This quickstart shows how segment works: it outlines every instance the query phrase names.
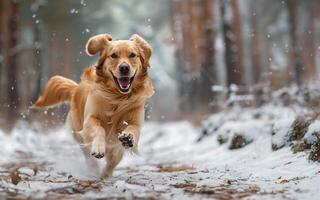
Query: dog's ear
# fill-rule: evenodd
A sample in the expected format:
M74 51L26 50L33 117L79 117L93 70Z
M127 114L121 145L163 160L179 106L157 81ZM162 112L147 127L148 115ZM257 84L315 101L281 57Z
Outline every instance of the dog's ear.
M131 36L130 40L133 41L139 46L141 56L140 54L140 56L142 63L143 67L150 67L149 60L151 56L152 52L152 49L150 45L142 38L139 35L135 34Z
M92 56L99 52L100 52L108 45L109 41L112 41L112 36L108 34L101 34L94 36L89 39L86 45L86 53L90 56Z

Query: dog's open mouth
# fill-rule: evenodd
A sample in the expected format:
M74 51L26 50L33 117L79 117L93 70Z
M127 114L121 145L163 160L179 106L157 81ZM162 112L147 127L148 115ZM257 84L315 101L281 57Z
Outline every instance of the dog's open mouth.
M120 77L118 78L111 73L114 79L114 80L118 86L121 93L126 94L129 92L133 81L135 77L135 75L134 75L131 77L126 76L124 77Z

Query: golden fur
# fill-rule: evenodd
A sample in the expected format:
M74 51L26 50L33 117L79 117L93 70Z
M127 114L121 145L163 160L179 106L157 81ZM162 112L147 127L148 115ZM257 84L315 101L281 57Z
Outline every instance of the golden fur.
M83 149L85 155L90 166L96 167L97 165L90 154L97 158L101 158L106 155L107 164L101 175L101 179L110 176L116 166L121 160L125 149L130 149L136 152L139 138L140 127L144 117L144 107L146 99L152 96L153 92L153 86L147 72L149 65L149 61L152 51L150 45L138 35L134 35L128 40L124 40L112 41L112 37L108 34L104 35L98 35L90 38L85 49L90 56L99 53L99 59L96 66L88 67L84 71L79 85L73 81L60 76L54 76L49 80L42 96L38 99L34 105L37 109L55 105L62 102L70 102L70 109L67 119L67 121L71 128L74 138L81 143L91 143L90 149ZM118 81L122 77L118 67L124 63L131 67L129 74L131 83L128 90L123 92Z

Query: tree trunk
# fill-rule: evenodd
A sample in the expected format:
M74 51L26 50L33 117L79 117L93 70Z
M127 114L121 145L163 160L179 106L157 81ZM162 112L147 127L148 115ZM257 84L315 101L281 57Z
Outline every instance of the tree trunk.
M319 59L316 58L319 58L319 42L320 44L319 38L320 40L318 33L319 35L319 30L318 26L315 26L315 34L317 34L315 38L316 39L315 42L316 47L315 50L316 50L315 55L315 61L316 61L315 63L316 69L319 69L320 67ZM319 22L320 20L320 2L315 0L313 2L314 13L313 11L314 15L314 20L315 22ZM318 71L317 76L318 79L320 76Z
M212 90L212 85L216 84L215 69L215 32L213 24L214 21L213 14L214 5L215 1L211 0L200 0L201 4L202 16L200 17L201 31L198 38L201 38L200 45L199 45L202 49L200 52L200 59L201 73L200 86L197 90L201 91L200 98L200 104L204 105L203 109L212 110L211 104L214 98Z
M57 73L57 61L56 63L57 58L58 46L56 41L52 39L50 43L51 43L50 47L49 64L49 77L54 76L52 75L57 75L58 71Z
M235 20L236 17L240 18L238 12L238 8L237 4L231 3L235 1L227 0L220 0L220 11L222 22L223 37L225 48L225 59L227 79L227 85L229 86L233 84L240 86L244 85L243 74L242 63L242 59L240 53L242 50L242 42L238 42L242 39L240 33L241 35L240 24L241 24L240 19ZM233 26L238 26L238 28L233 28Z
M4 15L4 11L3 7L4 1L0 1L0 111L2 110L2 106L3 100L1 97L3 96L2 92L3 84L2 85L3 77L3 66L4 68L3 62L4 58L3 51L3 30L3 25Z
M70 75L71 75L70 62L70 44L69 42L65 42L64 45L64 51L63 66L63 75L66 77L71 78Z
M310 0L310 2L307 7L310 11L308 23L306 32L304 34L304 43L303 47L304 51L302 51L303 63L303 64L305 71L305 78L306 80L310 80L316 78L317 73L316 66L316 51L315 42L316 44L315 35L315 25L316 21L315 19L316 7L316 3L314 0Z
M297 3L299 3L295 0L287 0L288 19L289 25L289 34L292 51L292 55L294 70L294 81L299 87L302 83L303 73L304 72L303 67L303 65L301 59L301 49L298 42L297 25Z
M17 82L18 74L18 69L16 53L14 53L13 49L15 48L17 44L18 24L18 4L14 2L10 1L8 9L9 11L9 50L10 55L8 56L7 75L7 101L6 103L8 107L7 111L9 122L13 122L18 115L19 109L19 96L18 94L19 90Z
M36 45L36 47L34 51L35 59L36 76L35 88L34 93L32 96L32 102L35 102L39 96L40 92L41 92L42 84L41 85L42 81L41 80L43 76L43 72L42 74L43 69L41 68L43 68L41 60L42 53L41 48L41 34L40 25L42 24L38 24L41 22L38 22L34 27L34 41Z
M214 1L210 0L181 0L173 2L172 16L173 20L172 24L172 28L176 37L175 40L177 48L177 71L179 83L180 108L185 112L194 113L194 110L209 112L209 104L213 99L213 95L211 88L215 81L214 72L214 42L215 36L213 28L213 11Z
M250 21L251 27L251 31L252 35L251 38L251 53L252 71L253 84L258 84L261 78L261 71L260 54L261 52L259 40L259 36L257 20L257 16L256 15L252 15L254 16L251 16L251 23ZM254 9L252 8L256 6L252 5L251 12L252 13L254 13ZM254 4L256 3L254 2L251 3Z
M243 64L244 60L243 55L243 50L242 31L242 25L240 12L238 2L239 1L231 0L231 6L233 19L232 17L232 30L234 34L234 53L234 57L236 65L236 71L240 72L239 73L239 85L243 85L245 84L244 75L244 69Z
M181 110L187 113L195 109L196 104L197 106L198 95L199 91L197 91L198 79L196 73L199 68L197 64L197 60L198 56L195 47L195 31L193 30L195 25L193 1L179 0L176 5L178 8L178 10L171 10L174 12L178 11L178 14L174 14L177 21L178 21L177 25L180 25L179 29L181 34L181 39L175 42L181 42L176 46L180 49L178 51L180 55L178 66L180 69L178 70L180 105Z
M180 110L186 112L190 111L192 99L192 92L190 85L188 85L190 81L189 82L188 71L192 68L189 59L189 54L188 50L192 48L190 44L191 38L188 39L189 30L191 30L190 25L190 20L191 16L188 17L187 10L188 12L188 7L189 1L179 0L173 3L177 9L173 9L172 11L174 19L174 26L176 38L175 40L177 48L178 59L176 60L177 64L177 74L179 82L178 90L179 92Z
M7 93L6 95L7 81L7 76L6 78L7 70L8 60L10 44L9 37L9 25L10 13L8 9L9 7L9 0L5 0L1 1L1 3L2 8L1 9L1 46L0 45L2 58L1 67L1 75L0 73L1 79L1 85L0 102L4 104L1 104L1 107L5 108L8 106L6 105L5 105L7 98L6 100Z

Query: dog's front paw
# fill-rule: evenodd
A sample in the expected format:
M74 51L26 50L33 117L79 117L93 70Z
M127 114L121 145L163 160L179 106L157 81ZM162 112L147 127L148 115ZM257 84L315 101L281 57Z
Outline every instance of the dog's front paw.
M95 138L92 143L91 151L91 155L99 159L103 158L105 154L106 146L105 140L100 138Z
M118 137L118 138L122 144L125 148L130 148L134 146L134 138L133 134L129 133L122 132Z

